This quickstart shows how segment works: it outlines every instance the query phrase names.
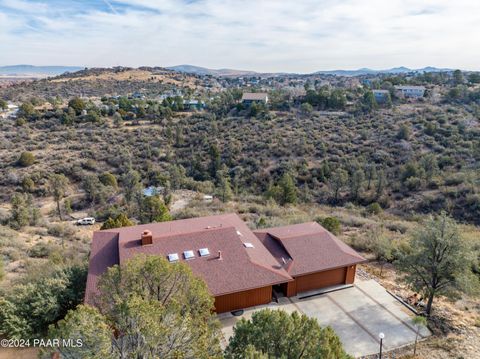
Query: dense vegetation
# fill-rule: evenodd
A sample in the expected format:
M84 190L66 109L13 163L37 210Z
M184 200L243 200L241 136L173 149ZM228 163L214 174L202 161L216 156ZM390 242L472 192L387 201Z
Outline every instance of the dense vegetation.
M159 69L118 69L111 70L95 69L0 89L0 98L16 101L20 106L17 117L0 122L0 195L3 205L0 209L0 284L5 277L0 293L0 334L12 337L46 335L48 325L66 317L50 330L50 335L78 335L77 326L83 327L82 336L88 344L80 355L108 357L112 352L112 339L132 343L129 338L112 338L112 322L120 326L132 318L144 318L146 308L160 315L166 308L118 295L118 307L95 310L84 306L64 315L82 301L85 261L91 233L83 234L66 222L81 213L96 217L104 229L230 211L240 212L252 228L315 220L340 237L358 250L365 251L383 267L387 263L395 263L412 290L422 293L429 300L427 313L438 296L456 297L476 291L480 273L480 250L477 231L466 225L480 225L480 82L475 74L448 73L350 78L318 75L244 79L192 76ZM274 347L261 343L263 337L244 346L230 347L229 355L263 358L284 347L297 350L303 343L285 341ZM413 101L397 95L394 85L426 85L426 96ZM269 92L269 102L250 105L240 103L241 93L246 90ZM315 327L313 332L337 348L334 334L300 318L281 317L280 322L292 321ZM182 211L172 211L174 194L180 190L192 190L197 194ZM385 103L376 102L372 89L386 89L389 94ZM255 318L236 328L247 337L256 324ZM215 200L207 205L201 199L203 194L214 194ZM146 321L146 327L137 330L159 329L156 323ZM144 189L153 185L156 194L145 196ZM444 248L447 257L439 256L432 248ZM139 288L121 288L137 296ZM111 300L111 287L103 294ZM177 308L169 307L168 312L177 315ZM201 105L189 107L194 98ZM151 345L162 350L164 342ZM48 309L39 316L38 307ZM424 221L425 216L440 214Z
M252 318L247 321L244 317L234 326L234 333L225 352L226 359L240 359L249 357L268 358L280 358L291 359L295 358L316 359L347 359L351 357L345 353L338 337L330 327L321 328L316 319L310 318L304 314L300 315L297 311L290 314L282 310L273 310L265 309L253 313Z

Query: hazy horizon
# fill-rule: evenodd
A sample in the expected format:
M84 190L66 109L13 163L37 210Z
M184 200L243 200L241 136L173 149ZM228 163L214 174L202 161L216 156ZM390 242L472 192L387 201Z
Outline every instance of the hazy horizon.
M305 73L333 70L354 70L365 67L380 70L403 66L410 68L422 68L428 66L469 70L479 70L477 60L480 55L480 37L474 35L480 28L480 3L467 0L459 0L454 3L445 0L433 1L394 0L387 2L376 0L364 1L300 0L293 2L266 1L170 0L67 1L63 0L0 0L0 66L27 64L42 66L112 67L171 66L186 64L214 69L225 68L261 72L284 72Z

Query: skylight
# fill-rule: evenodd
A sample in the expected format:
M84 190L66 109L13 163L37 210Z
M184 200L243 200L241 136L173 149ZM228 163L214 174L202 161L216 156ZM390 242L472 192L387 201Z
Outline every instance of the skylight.
M168 258L169 262L174 262L179 260L179 257L177 253L170 253L172 254L168 254Z
M244 242L246 243L243 243L246 248L254 248L253 244L248 242Z
M202 248L198 250L200 251L199 252L201 257L208 256L210 253L208 248Z
M236 232L238 234L236 235L243 236L241 232L237 230Z
M188 260L189 259L193 259L195 256L193 251L192 250L188 250L183 252L184 258Z

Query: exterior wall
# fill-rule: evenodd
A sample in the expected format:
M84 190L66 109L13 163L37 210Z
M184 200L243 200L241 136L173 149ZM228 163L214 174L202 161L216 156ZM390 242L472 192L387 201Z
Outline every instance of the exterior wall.
M271 302L272 298L272 286L269 286L261 288L240 292L215 297L215 312L220 313L227 312L250 307L263 304L267 304Z
M345 267L336 269L319 272L297 277L295 279L296 285L296 289L297 293L326 287L339 284L345 284L346 282L347 268Z
M356 265L352 265L347 268L347 271L345 280L345 284L353 284L355 279L356 269Z
M253 105L251 104L256 103L258 104L263 103L265 104L269 101L265 100L242 100L242 103L245 105Z
M289 282L284 284L285 287L284 292L285 296L289 297L294 296L297 294L296 284L296 280Z

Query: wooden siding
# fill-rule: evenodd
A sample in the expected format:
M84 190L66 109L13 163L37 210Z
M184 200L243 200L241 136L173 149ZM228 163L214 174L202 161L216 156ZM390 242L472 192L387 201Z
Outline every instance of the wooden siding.
M347 267L341 268L319 272L297 277L295 278L296 284L296 291L297 293L326 287L339 284L344 284L346 281Z
M272 286L265 287L231 294L229 294L215 297L215 311L218 313L227 312L250 307L263 304L267 304L271 302L272 298Z
M352 265L347 268L347 272L345 282L345 284L353 284L355 279L356 269L356 265Z

